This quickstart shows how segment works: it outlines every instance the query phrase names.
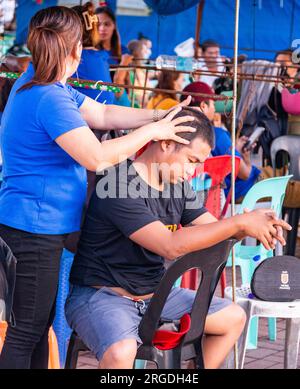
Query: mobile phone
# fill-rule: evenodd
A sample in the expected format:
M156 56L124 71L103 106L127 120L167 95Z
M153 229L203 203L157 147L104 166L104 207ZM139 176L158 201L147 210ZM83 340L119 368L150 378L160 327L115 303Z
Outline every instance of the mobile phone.
M263 127L257 127L253 132L243 147L243 151L248 151L250 150L252 146L257 140L265 130L265 128Z

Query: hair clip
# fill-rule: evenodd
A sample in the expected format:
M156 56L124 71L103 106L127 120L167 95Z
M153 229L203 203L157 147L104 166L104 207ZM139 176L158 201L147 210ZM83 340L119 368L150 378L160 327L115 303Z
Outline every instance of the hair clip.
M101 7L107 7L107 5L106 1L102 1L102 3L100 0L99 5Z
M88 11L86 11L82 13L82 14L84 21L86 30L88 31L93 29L93 23L97 23L98 22L98 18L97 15L90 15Z

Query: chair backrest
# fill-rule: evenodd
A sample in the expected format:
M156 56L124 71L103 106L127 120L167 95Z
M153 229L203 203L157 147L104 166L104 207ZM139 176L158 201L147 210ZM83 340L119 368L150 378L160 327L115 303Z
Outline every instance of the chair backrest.
M293 175L293 179L300 180L300 136L296 135L284 135L286 136L281 136L277 138L272 142L271 149L271 153L272 165L275 172L276 165L276 156L278 152L283 151L287 152L290 158L289 173Z
M201 280L196 295L192 309L191 316L191 325L190 329L183 339L180 345L191 343L200 338L203 334L204 326L208 308L220 276L232 247L236 240L230 239L209 248L190 253L178 259L168 268L152 298L139 326L139 334L145 346L152 346L154 335L158 327L164 305L175 282L182 274L191 269L198 268L201 270L202 274Z
M216 218L220 218L222 210L221 209L221 185L227 175L231 173L232 169L232 160L230 155L223 155L209 158L205 161L203 171L200 167L196 169L192 179L192 184L194 188L197 188L196 180L200 178L198 176L204 172L210 176L211 180L211 186L208 192L208 196L205 205L209 212L215 216ZM238 173L240 162L240 158L235 156L235 179ZM231 197L231 191L229 195ZM228 201L226 204L230 203Z
M256 203L261 199L266 198L270 198L271 205L268 207L275 211L277 216L280 216L283 202L287 185L289 180L293 176L289 175L290 176L275 177L260 181L253 185L247 193L243 200L238 212L239 214L243 213L245 208L251 210L255 209ZM272 251L269 251L260 243L257 247L260 253L260 259L262 260L272 255ZM241 248L244 254L249 246L242 246L242 242L238 242L235 247L237 254ZM258 264L256 261L254 267L254 263L247 261L248 265L251 266L251 274L253 273L254 269Z
M239 209L239 214L243 213L245 208L252 210L255 208L255 204L260 200L264 198L271 198L271 203L270 208L276 212L277 216L280 215L286 189L288 182L292 175L287 175L289 176L274 177L260 181L253 185L247 193L244 198Z
M12 312L13 297L15 285L16 271L16 265L17 261L8 245L0 237L0 300L2 300L2 306L4 301L5 305L4 314L4 320L13 324L14 326L14 318Z

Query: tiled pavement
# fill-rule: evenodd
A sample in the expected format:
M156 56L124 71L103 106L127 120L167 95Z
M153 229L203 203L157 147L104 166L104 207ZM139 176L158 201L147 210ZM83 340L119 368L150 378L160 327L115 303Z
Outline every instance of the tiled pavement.
M277 341L270 341L268 338L268 327L266 318L260 318L259 323L259 333L258 348L254 350L247 350L244 368L247 369L283 369L284 346L285 328L285 319L277 319ZM84 369L92 368L93 369L97 368L97 361L92 354L88 352L80 353L80 355L77 368ZM300 239L298 239L297 250L297 256L300 257ZM298 363L298 368L300 368L300 356L299 354ZM231 278L229 274L227 278ZM216 294L220 294L218 290Z

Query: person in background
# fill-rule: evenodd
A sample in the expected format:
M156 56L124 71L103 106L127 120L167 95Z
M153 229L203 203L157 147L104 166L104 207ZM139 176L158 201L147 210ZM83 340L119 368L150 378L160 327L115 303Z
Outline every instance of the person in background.
M132 64L136 66L135 70L129 72L130 84L134 86L143 87L151 87L150 79L151 73L146 71L144 68L140 68L139 66L144 66L146 62L147 53L148 49L147 48L142 41L137 40L133 40L128 43L129 54L133 56ZM150 96L150 92L137 89L130 92L130 99L134 101L134 107L146 107L147 103Z
M152 53L152 42L149 38L145 36L140 32L138 35L138 40L142 42L146 47L147 48L147 52L145 56L146 59L149 59L151 57Z
M293 62L293 51L290 49L286 49L277 52L274 59L274 62L280 65L280 76L287 77L289 77L293 79L298 76L299 70L299 63L297 66L297 64ZM289 80L285 80L286 83Z
M181 91L183 86L184 77L183 73L173 71L163 70L159 72L157 88L161 89ZM159 92L154 94L152 98L148 101L147 108L150 109L168 109L177 105L179 101L176 94L164 92Z
M129 71L123 68L119 68L115 71L114 78L114 83L121 85L128 85L130 84L129 77ZM131 102L128 95L128 91L127 89L123 87L124 88L120 88L120 92L115 93L115 104L118 105L130 107L131 106ZM122 59L119 66L123 66L127 67L131 64L133 60L133 56L129 54L122 54Z
M202 61L202 47L199 41L197 48L194 41L194 45L195 57L201 59Z
M107 53L109 57L108 61L110 65L115 65L120 63L122 55L128 53L128 49L122 45L119 33L117 27L116 17L112 10L109 7L105 6L96 8L95 13L97 15L99 23L98 25L98 29L100 37L99 48L103 50Z
M109 58L107 53L96 48L100 41L100 38L98 30L98 19L93 10L93 4L89 1L85 5L72 7L80 18L82 25L83 32L82 41L83 48L81 56L81 60L77 70L73 77L85 80L102 81L111 83L112 81L110 74L108 60ZM96 89L77 88L80 92L101 103L110 104L114 103L114 92L100 91Z
M9 49L8 53L15 55L26 56L31 55L26 45L26 41L28 33L28 28L30 20L33 15L40 10L48 7L57 5L58 1L56 0L33 1L23 0L18 0L16 10L16 37L13 46Z
M235 185L235 195L237 200L241 197L245 195L258 179L261 172L257 167L251 164L251 150L244 150L243 148L248 138L244 136L236 140L236 148L235 152L237 156L241 158L237 179ZM215 147L211 152L213 156L224 155L231 155L232 147L232 143L230 133L223 128L214 126L215 136ZM193 96L191 104L192 107L198 107L206 116L212 123L215 115L215 110L214 99L210 99L209 97L199 96ZM183 91L188 92L200 93L208 95L214 95L213 89L208 85L202 82L194 82L185 87ZM229 176L225 179L226 185L225 194L228 194L231 184L231 177ZM181 101L185 98L182 96Z
M202 71L217 72L223 72L225 69L224 64L223 66L224 58L220 54L220 44L213 40L206 40L201 45L204 62L202 66ZM221 75L210 75L206 73L201 75L199 80L211 86L213 85L213 82Z

